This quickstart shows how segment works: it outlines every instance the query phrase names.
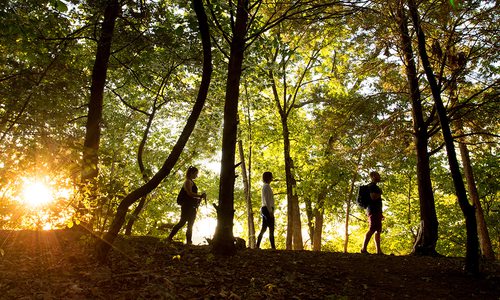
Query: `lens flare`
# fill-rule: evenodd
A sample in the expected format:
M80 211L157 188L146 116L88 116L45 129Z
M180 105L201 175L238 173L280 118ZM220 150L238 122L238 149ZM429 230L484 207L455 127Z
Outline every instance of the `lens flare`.
M43 206L52 202L54 198L51 190L48 186L43 183L39 181L32 180L26 179L23 186L22 195L22 199L23 203L32 207L38 207Z

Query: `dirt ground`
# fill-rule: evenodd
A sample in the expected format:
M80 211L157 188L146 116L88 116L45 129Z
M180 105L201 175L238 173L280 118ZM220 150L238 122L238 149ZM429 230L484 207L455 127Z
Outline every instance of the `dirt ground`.
M63 230L59 231L0 231L0 299L496 299L500 299L500 264L496 262L486 262L482 264L482 275L475 277L463 273L463 258L448 258L355 254L324 252L245 249L230 257L219 257L211 254L209 246L187 246L175 243L168 245L158 239L150 237L135 237L121 238L117 241L106 265L99 265L93 257L93 237L73 231Z

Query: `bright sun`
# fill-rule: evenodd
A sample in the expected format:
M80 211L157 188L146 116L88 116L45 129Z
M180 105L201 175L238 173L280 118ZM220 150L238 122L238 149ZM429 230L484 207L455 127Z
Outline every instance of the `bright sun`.
M49 203L53 200L53 195L51 189L41 182L29 180L25 180L22 193L22 199L24 203L28 205L33 207L37 207L42 206Z

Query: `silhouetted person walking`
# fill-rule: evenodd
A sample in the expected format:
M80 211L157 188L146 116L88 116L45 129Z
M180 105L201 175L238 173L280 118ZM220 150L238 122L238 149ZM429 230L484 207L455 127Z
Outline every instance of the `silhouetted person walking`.
M260 232L258 236L257 243L256 247L259 248L263 236L267 228L269 228L269 238L272 249L275 249L274 234L275 223L274 212L274 197L273 192L270 186L271 181L273 180L273 176L271 172L263 172L263 183L261 195L262 203L261 211L262 221L262 227Z
M168 237L166 242L171 242L176 233L187 223L186 242L188 245L192 244L192 230L194 222L196 217L197 209L202 199L206 199L206 193L198 194L198 189L194 181L198 175L198 170L196 167L190 166L186 172L186 176L184 184L179 193L178 197L177 202L181 207L181 214L179 222L173 227L172 231Z
M365 236L364 242L360 253L367 253L367 246L373 234L375 234L374 238L376 247L377 254L383 254L381 250L380 243L380 239L382 228L382 222L383 218L382 209L382 190L376 185L381 179L380 174L374 171L370 173L371 183L368 185L369 187L370 196L371 200L367 208L367 213L369 224L369 229Z

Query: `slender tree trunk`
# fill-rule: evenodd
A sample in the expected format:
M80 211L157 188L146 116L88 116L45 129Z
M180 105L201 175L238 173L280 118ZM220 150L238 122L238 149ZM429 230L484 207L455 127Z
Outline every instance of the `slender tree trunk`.
M244 187L244 193L246 202L247 214L248 236L249 244L249 248L254 249L256 240L255 239L255 231L252 205L251 196L250 184L249 179L247 175L247 171L246 167L244 154L243 145L241 139L238 143L241 162L242 175Z
M464 172L470 197L475 207L480 248L482 254L484 258L491 260L495 260L495 254L492 245L487 226L485 220L483 211L476 185L471 163L469 153L466 144L462 143L459 143L459 147L461 155Z
M305 209L306 213L308 230L310 238L310 243L312 248L314 246L315 226L314 228L315 220L314 222L315 214L315 209L313 209L312 205L312 201L310 198L306 197L304 199L305 205Z
M199 27L203 48L203 73L197 98L190 115L187 120L186 124L170 154L158 172L145 184L127 195L121 202L118 207L117 212L108 232L104 235L103 239L98 241L96 247L97 257L99 261L104 262L117 236L125 221L125 217L130 206L136 201L150 192L159 185L164 178L168 175L174 166L182 152L194 128L203 108L208 92L212 71L212 65L211 44L207 17L204 10L202 0L193 0L193 6L199 23Z
M300 213L299 201L298 196L296 193L296 188L294 188L293 205L293 250L303 250L302 227Z
M432 187L430 172L428 150L428 126L424 119L422 110L421 97L419 89L417 72L414 59L410 36L408 30L407 18L404 9L404 0L400 0L399 4L397 17L399 25L401 44L405 63L410 95L412 103L412 111L414 135L414 140L416 149L417 163L417 178L420 206L420 226L418 235L414 245L412 253L422 255L433 255L437 254L435 249L438 237L438 222L436 214L434 197Z
M276 104L281 118L283 142L283 151L285 166L285 175L287 194L287 224L286 247L287 250L302 250L303 247L301 231L300 210L298 201L298 197L296 193L296 181L293 174L293 167L294 169L293 161L290 154L290 141L288 124L287 101L286 102L287 95L284 91L284 103L282 106L281 104L272 69L268 74L271 81L274 98Z
M100 138L100 128L102 120L103 98L111 49L114 28L120 9L119 0L109 0L105 9L101 32L97 47L96 56L93 68L92 76L90 100L88 104L88 113L86 125L86 133L83 148L81 183L82 195L88 195L88 199L90 203L94 202L97 197L98 157ZM87 211L81 201L78 205L78 214L85 215Z
M139 217L139 215L144 207L146 203L147 197L147 195L143 197L142 196L138 204L132 213L125 227L125 235L131 236L130 235L132 234L132 230L133 226Z
M426 46L426 39L420 23L417 6L414 0L409 0L408 2L411 16L417 35L419 51L420 56L425 73L430 86L440 123L447 153L449 165L459 205L464 215L466 223L467 238L465 267L465 271L471 273L475 274L479 273L479 251L477 227L474 207L469 203L464 183L461 175L449 122L447 115L446 109L441 98L441 92L432 69L427 55Z
M495 256L485 220L484 215L475 180L468 148L464 140L459 142L459 148L462 161L463 170L465 177L469 194L470 197L475 208L475 212L477 223L477 227L480 249L483 257L490 260L494 260ZM459 101L457 76L452 76L452 80L450 84L450 92L451 104L453 107L457 106ZM461 119L458 119L455 127L458 135L463 135L463 123ZM465 64L463 66L459 66L455 71L458 73Z
M411 199L413 187L412 184L412 178L411 173L408 177L408 182L409 180L408 187L408 193L407 197L408 201L408 206L407 223L410 224L411 224L411 216L412 218L411 211Z
M234 209L235 156L237 134L238 114L239 87L242 71L242 66L246 41L248 17L248 0L237 0L236 16L230 48L230 53L226 86L224 113L224 119L222 143L222 150L221 169L219 193L219 204L217 208L217 227L214 235L212 251L216 254L225 255L231 255L235 253L236 249L234 243L233 229Z
M357 179L360 166L362 157L362 151L359 151L358 157L357 158L356 167L353 174L351 181L349 195L348 195L346 210L345 224L344 243L344 253L348 253L349 233L350 212L351 208L351 203L354 203L354 200L355 183Z
M298 197L296 193L296 181L293 175L293 167L294 169L293 161L290 154L290 143L289 132L286 113L280 107L280 112L282 123L284 148L285 172L287 192L287 210L288 222L287 227L286 250L302 250L303 248L301 230L300 211L298 201Z
M323 205L320 206L322 207L316 207L314 211L314 215L315 223L314 227L313 244L313 251L321 251L322 241L322 233L324 216L324 212Z
M149 179L144 165L143 158L144 149L147 141L152 123L156 114L156 99L154 100L152 112L148 116L148 121L139 145L137 155L137 159L139 167L140 172L144 182L147 183ZM129 219L126 225L125 230L125 235L131 235L133 225L138 218L147 201L147 196L145 196L140 199L139 203L134 210Z
M324 207L324 203L326 195L325 189L319 192L317 199L316 204L314 208L312 206L313 201L309 198L304 199L306 207L306 211L308 228L310 239L311 248L315 251L321 251L321 244L323 225Z

